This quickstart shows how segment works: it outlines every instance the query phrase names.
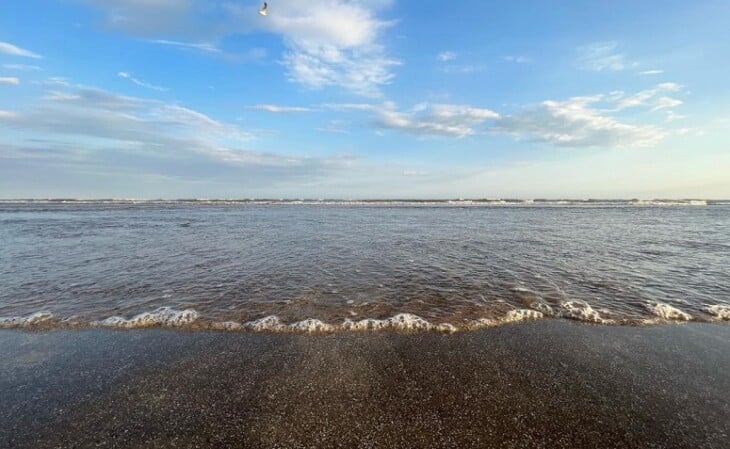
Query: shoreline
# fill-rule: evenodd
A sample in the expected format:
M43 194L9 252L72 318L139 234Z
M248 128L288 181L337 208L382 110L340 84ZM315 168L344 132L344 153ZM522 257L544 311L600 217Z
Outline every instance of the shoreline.
M645 327L589 325L565 320L541 320L514 326L503 326L453 334L376 332L323 334L196 332L166 329L122 330L95 329L34 331L0 330L0 447L94 447L101 442L111 447L663 447L723 447L730 429L730 326L688 323Z
M283 320L275 313L248 321L216 320L202 315L194 309L179 310L169 307L163 307L129 316L116 315L97 320L83 320L78 317L60 318L49 312L41 311L24 316L0 317L0 329L50 330L59 329L125 329L129 330L150 328L206 331L249 332L309 334L349 333L382 331L454 333L550 319L567 320L592 324L623 326L649 326L676 323L690 323L723 324L730 323L730 306L725 304L705 306L704 310L705 316L693 315L665 303L647 303L646 307L651 314L647 317L621 318L604 310L596 310L584 301L568 301L561 304L562 310L541 302L533 303L531 308L515 308L496 316L467 319L455 323L452 316L439 319L426 319L417 314L406 312L397 313L387 318L344 318L338 321L322 320L310 317L298 320Z

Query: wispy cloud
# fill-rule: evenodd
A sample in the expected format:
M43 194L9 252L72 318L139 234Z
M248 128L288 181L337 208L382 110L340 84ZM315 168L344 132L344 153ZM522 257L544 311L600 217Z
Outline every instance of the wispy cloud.
M118 76L121 78L126 79L135 84L142 87L152 90L160 91L164 92L170 90L167 88L159 86L140 80L136 78L131 74L127 72L118 72Z
M465 74L469 74L477 72L482 72L487 70L487 66L479 64L450 64L442 67L441 70L446 73Z
M428 175L428 172L417 170L407 169L403 171L403 176L409 177L424 176Z
M273 105L275 104L261 104L257 105L252 105L247 108L251 109L259 110L274 113L291 113L312 112L316 110L312 108L299 106Z
M376 105L368 103L327 103L321 105L322 108L327 109L338 111L346 111L350 110L361 111L369 111L377 109Z
M624 97L617 98L616 107L620 109L643 106L652 106L655 110L659 109L675 107L683 103L679 100L675 99L666 96L658 97L660 95L667 92L681 92L682 86L676 83L667 82L658 84L653 88L640 91L632 95Z
M151 42L162 45L172 46L187 49L191 49L211 53L222 53L222 50L215 45L210 43L195 43L176 41L167 40L161 39L154 39L149 41Z
M587 97L574 97L564 101L545 101L536 106L530 107L516 114L499 119L494 131L507 133L519 137L563 147L602 147L606 148L619 147L642 147L651 146L663 139L667 135L664 131L652 125L635 125L624 123L593 106L602 100L603 96L598 95Z
M16 77L0 77L0 85L16 85L20 84L20 79Z
M451 51L443 51L437 55L437 59L442 62L446 62L454 60L457 58L457 54L455 52Z
M666 111L666 116L665 120L668 122L679 120L686 118L686 116L677 113L673 111L669 110L670 111Z
M38 71L42 70L42 68L38 66L33 65L17 64L3 64L3 68L8 70L25 71Z
M531 60L529 57L521 55L508 55L503 58L505 61L520 64L526 64L531 62Z
M109 28L141 36L158 36L178 33L182 31L192 34L202 34L209 33L208 25L201 21L190 20L196 16L203 17L206 12L210 12L211 2L195 0L81 0L99 8L103 15L104 25Z
M432 104L424 103L416 105L409 111L398 111L394 104L387 103L377 111L376 125L380 127L397 130L424 136L446 136L459 138L477 134L479 126L490 120L498 119L500 114L488 109L478 108L467 105L449 104Z
M326 132L338 134L348 134L351 132L345 128L347 123L342 120L332 120L325 126L315 128L316 131Z
M647 70L639 72L642 75L654 75L663 74L664 72L664 70L653 69L651 70Z
M14 147L12 158L51 157L63 163L83 164L87 166L110 164L105 168L117 171L126 165L148 173L156 163L167 174L183 174L208 180L223 176L239 180L242 173L249 180L265 181L270 185L285 179L304 176L311 180L326 172L340 170L352 164L352 156L311 157L259 151L249 148L255 136L249 131L215 119L204 113L176 104L136 97L127 96L96 88L79 86L45 94L35 105L24 110L0 111L0 127L32 131L37 138L31 144L27 141L21 145L11 142L4 142ZM48 142L62 142L72 140L74 145L56 145Z
M36 59L42 59L42 56L29 50L24 49L12 44L5 42L0 42L0 53L9 55L14 56L24 57Z
M599 42L584 46L579 48L579 65L582 69L586 70L599 72L604 71L621 71L627 68L636 66L636 63L628 61L626 56L618 51L618 44L615 42Z

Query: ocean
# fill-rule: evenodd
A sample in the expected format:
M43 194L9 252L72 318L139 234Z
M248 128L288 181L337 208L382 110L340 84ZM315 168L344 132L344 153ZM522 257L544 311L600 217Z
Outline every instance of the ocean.
M0 328L172 327L232 331L296 332L342 332L363 330L460 331L540 319L569 319L604 325L649 325L670 321L727 322L730 318L730 202L693 201L244 201L20 200L0 202Z

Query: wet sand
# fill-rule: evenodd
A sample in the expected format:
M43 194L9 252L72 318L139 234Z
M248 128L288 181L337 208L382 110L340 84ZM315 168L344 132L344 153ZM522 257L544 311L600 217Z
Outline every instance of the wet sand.
M730 435L730 326L706 324L665 325L646 328L595 326L555 320L448 335L375 333L325 335L321 336L199 332L163 330L112 331L106 330L0 331L0 448L202 448L209 447L274 448L336 447L349 448L493 447L508 448L557 447L726 448Z

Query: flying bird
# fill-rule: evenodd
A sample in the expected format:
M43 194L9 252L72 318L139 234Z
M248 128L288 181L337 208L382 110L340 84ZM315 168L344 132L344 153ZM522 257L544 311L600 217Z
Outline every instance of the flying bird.
M259 14L266 16L267 14L267 10L268 6L266 1L265 3L264 1L263 6L259 11Z

